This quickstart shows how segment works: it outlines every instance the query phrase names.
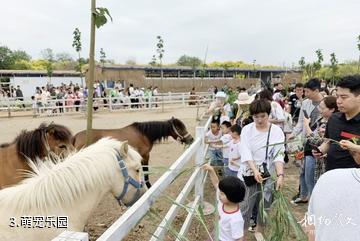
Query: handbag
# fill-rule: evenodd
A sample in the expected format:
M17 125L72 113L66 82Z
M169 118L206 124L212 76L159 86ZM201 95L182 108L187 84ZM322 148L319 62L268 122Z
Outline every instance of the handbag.
M265 160L262 164L257 166L258 169L263 179L269 178L271 175L267 167L268 152L269 140L271 128L272 124L270 124L269 130L267 138L266 147L266 151ZM256 184L257 182L255 178L254 174L251 168L249 166L245 172L248 175L243 175L244 182L246 186L252 186Z

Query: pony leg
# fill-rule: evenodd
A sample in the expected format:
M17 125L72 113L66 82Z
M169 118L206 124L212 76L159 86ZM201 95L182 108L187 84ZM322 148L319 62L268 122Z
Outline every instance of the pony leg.
M149 168L146 164L146 166L143 166L144 178L147 188L151 188L151 184L149 180L149 176L148 174Z
M148 175L149 169L149 155L148 153L144 155L143 156L143 160L142 165L143 163L144 180L148 189L149 188L151 187L151 184L149 180L149 173Z

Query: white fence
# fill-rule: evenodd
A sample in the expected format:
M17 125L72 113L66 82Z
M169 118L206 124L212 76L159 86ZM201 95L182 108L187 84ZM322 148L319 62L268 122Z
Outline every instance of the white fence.
M183 167L191 161L193 156L195 155L195 168L184 187L180 192L176 199L176 204L172 205L150 240L153 241L158 240L162 240L167 232L166 226L171 224L175 217L180 207L178 204L183 204L192 189L195 187L194 201L192 204L193 211L198 205L202 205L203 201L204 177L205 173L200 166L204 161L208 145L204 145L204 140L205 132L211 124L211 116L203 127L196 127L196 139L192 144L154 184L150 189L111 226L96 240L101 241L117 241L122 240L137 223L144 217L151 207L154 202L163 194L164 190L169 187L171 183L177 176L181 172ZM185 236L191 224L194 212L189 212L188 215L179 232L179 236ZM58 240L84 240L82 239L67 239L60 236L53 241Z
M213 94L208 92L199 92L195 95L191 95L188 93L173 93L169 92L150 97L151 98L139 97L134 98L124 97L119 97L93 98L93 105L95 109L106 110L111 112L125 110L150 109L158 108L163 106L170 107L176 107L189 105L200 106L208 105L214 98ZM33 116L48 116L61 115L73 113L84 113L86 109L86 99L80 99L76 104L74 99L55 99L47 100L46 104L40 103L36 104L33 100L26 98L22 102L14 98L2 98L0 101L0 111L7 112L10 118L12 112L16 112L31 111Z

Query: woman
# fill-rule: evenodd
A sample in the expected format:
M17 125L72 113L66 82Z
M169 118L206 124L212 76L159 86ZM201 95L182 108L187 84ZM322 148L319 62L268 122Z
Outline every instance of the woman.
M259 98L262 99L266 100L271 104L271 108L270 117L269 121L274 124L277 125L283 130L285 121L285 116L284 111L280 104L277 102L273 100L273 96L271 91L266 89L263 89L259 94Z
M327 96L320 102L319 107L321 118L312 125L314 126L310 126L310 119L304 117L304 125L306 129L306 135L310 143L313 148L322 144L327 122L330 117L334 112L338 112L338 109L336 101L336 97L332 96ZM319 178L325 171L325 158L320 158L316 160L315 173L315 184Z
M224 121L230 121L229 114L231 112L231 108L230 106L226 101L227 96L225 92L219 91L218 91L215 96L215 101L213 101L210 105L210 106L206 112L206 114L210 114L214 116L214 120L218 121L219 125L220 124Z
M244 126L244 124L249 122L249 105L254 101L255 97L255 95L249 96L250 95L246 92L240 92L238 95L237 99L238 100L234 101L234 105L236 105L236 115L235 119L237 124L242 127Z
M253 118L254 122L247 125L243 128L241 135L242 150L241 151L241 163L243 164L238 173L238 177L244 180L247 189L245 201L242 208L246 228L249 226L253 208L255 205L259 204L262 190L261 183L263 184L264 191L263 193L265 210L269 208L271 204L272 193L273 189L273 181L268 174L275 174L271 176L276 176L276 190L280 189L283 185L284 175L284 145L279 143L283 143L285 138L283 132L280 127L271 123L270 121L271 105L269 101L263 99L261 100L256 100L250 104L249 111ZM257 219L258 224L257 228L261 228L265 225L263 218L259 216L263 212L258 212Z

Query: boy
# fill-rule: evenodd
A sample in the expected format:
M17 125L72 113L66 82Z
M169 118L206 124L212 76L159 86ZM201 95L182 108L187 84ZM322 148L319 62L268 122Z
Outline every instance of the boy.
M209 148L210 162L211 166L216 166L219 173L220 174L221 173L224 165L223 160L223 156L221 147L219 147L220 139L222 135L221 131L220 130L219 123L218 121L213 119L211 125L210 130L206 133L205 138L205 144L209 144Z
M219 215L219 240L224 241L244 241L244 220L243 220L240 208L240 202L242 202L245 196L245 187L241 180L235 177L230 176L223 179L219 182L219 180L215 172L214 168L207 164L203 165L203 169L208 171L213 185L216 189L217 195L217 208Z
M229 145L230 148L229 153L229 164L227 168L226 169L226 173L230 176L238 177L238 172L240 168L241 158L240 154L241 148L240 143L241 127L238 125L234 125L230 128L232 140Z
M222 146L223 160L225 172L225 176L228 176L227 169L228 164L229 166L229 153L230 149L229 146L232 139L230 132L231 123L228 121L224 121L221 125L221 130L223 134L221 138L220 139L222 143L221 148Z

